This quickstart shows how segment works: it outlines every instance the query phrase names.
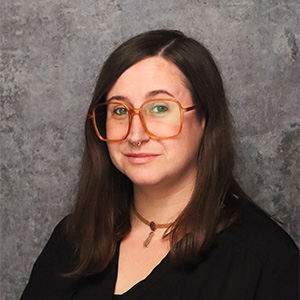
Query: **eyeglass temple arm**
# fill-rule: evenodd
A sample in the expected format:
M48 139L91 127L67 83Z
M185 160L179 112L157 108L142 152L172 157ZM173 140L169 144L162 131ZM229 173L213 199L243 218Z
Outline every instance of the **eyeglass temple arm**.
M200 106L198 105L194 105L186 108L184 108L185 112L186 112L196 109L200 108Z

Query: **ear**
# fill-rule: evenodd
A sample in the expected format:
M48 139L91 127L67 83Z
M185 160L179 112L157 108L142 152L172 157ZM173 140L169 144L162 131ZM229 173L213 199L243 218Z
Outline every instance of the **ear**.
M206 121L205 117L202 117L202 119L200 123L201 129L204 130L206 125Z

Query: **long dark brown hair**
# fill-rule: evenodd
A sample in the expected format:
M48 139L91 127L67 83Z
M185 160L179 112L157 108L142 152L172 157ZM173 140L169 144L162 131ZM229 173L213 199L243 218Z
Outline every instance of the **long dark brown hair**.
M220 74L212 56L206 48L198 42L178 31L170 30L157 30L141 34L129 40L117 48L108 58L104 64L97 81L88 114L97 103L106 101L106 96L116 81L124 71L136 63L148 57L160 56L176 65L186 77L187 85L191 92L194 104L200 105L201 109L197 110L199 120L205 118L206 124L198 156L198 172L194 192L188 204L169 231L168 235L170 239L172 260L177 266L181 266L193 263L212 246L218 233L231 224L236 218L240 203L237 198L247 198L232 176L234 164L234 151L231 120L222 80ZM86 276L101 272L106 268L115 253L118 241L125 237L131 229L130 218L133 196L133 186L131 181L114 167L109 157L107 145L96 136L91 121L87 116L85 127L86 142L82 166L82 176L79 184L77 199L73 210L67 220L67 233L76 251L76 263L73 271L68 275Z

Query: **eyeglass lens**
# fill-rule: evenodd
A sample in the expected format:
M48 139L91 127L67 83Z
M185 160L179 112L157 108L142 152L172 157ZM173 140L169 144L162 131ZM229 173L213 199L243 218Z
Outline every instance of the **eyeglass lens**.
M175 101L165 100L157 100L144 103L140 110L140 116L147 132L158 138L166 138L174 136L179 133L181 125L181 111L179 106ZM95 119L98 131L102 138L109 140L121 140L126 137L130 124L130 113L124 104L113 102L108 103L104 103L96 108L95 113Z

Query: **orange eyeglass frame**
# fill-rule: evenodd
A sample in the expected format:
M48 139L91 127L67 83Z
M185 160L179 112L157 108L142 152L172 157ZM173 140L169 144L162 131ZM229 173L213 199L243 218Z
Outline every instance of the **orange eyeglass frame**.
M181 104L178 100L174 99L151 99L146 101L138 108L133 107L129 104L119 101L111 101L98 104L93 108L91 113L88 116L92 121L94 129L99 139L106 142L118 142L122 141L126 139L131 129L132 119L134 115L138 115L142 124L143 128L149 137L153 139L170 139L176 137L180 134L182 130L184 117L184 113L193 110L200 108L200 105L194 105L189 107L183 108ZM158 137L154 135L148 130L144 120L140 113L140 112L144 105L150 102L155 102L157 101L171 101L177 103L180 109L180 120L181 122L179 130L177 134L169 137ZM128 130L124 138L115 140L111 140L103 138L100 134L98 130L95 118L95 110L100 106L106 105L107 104L119 104L124 106L128 110L129 118L129 123Z

